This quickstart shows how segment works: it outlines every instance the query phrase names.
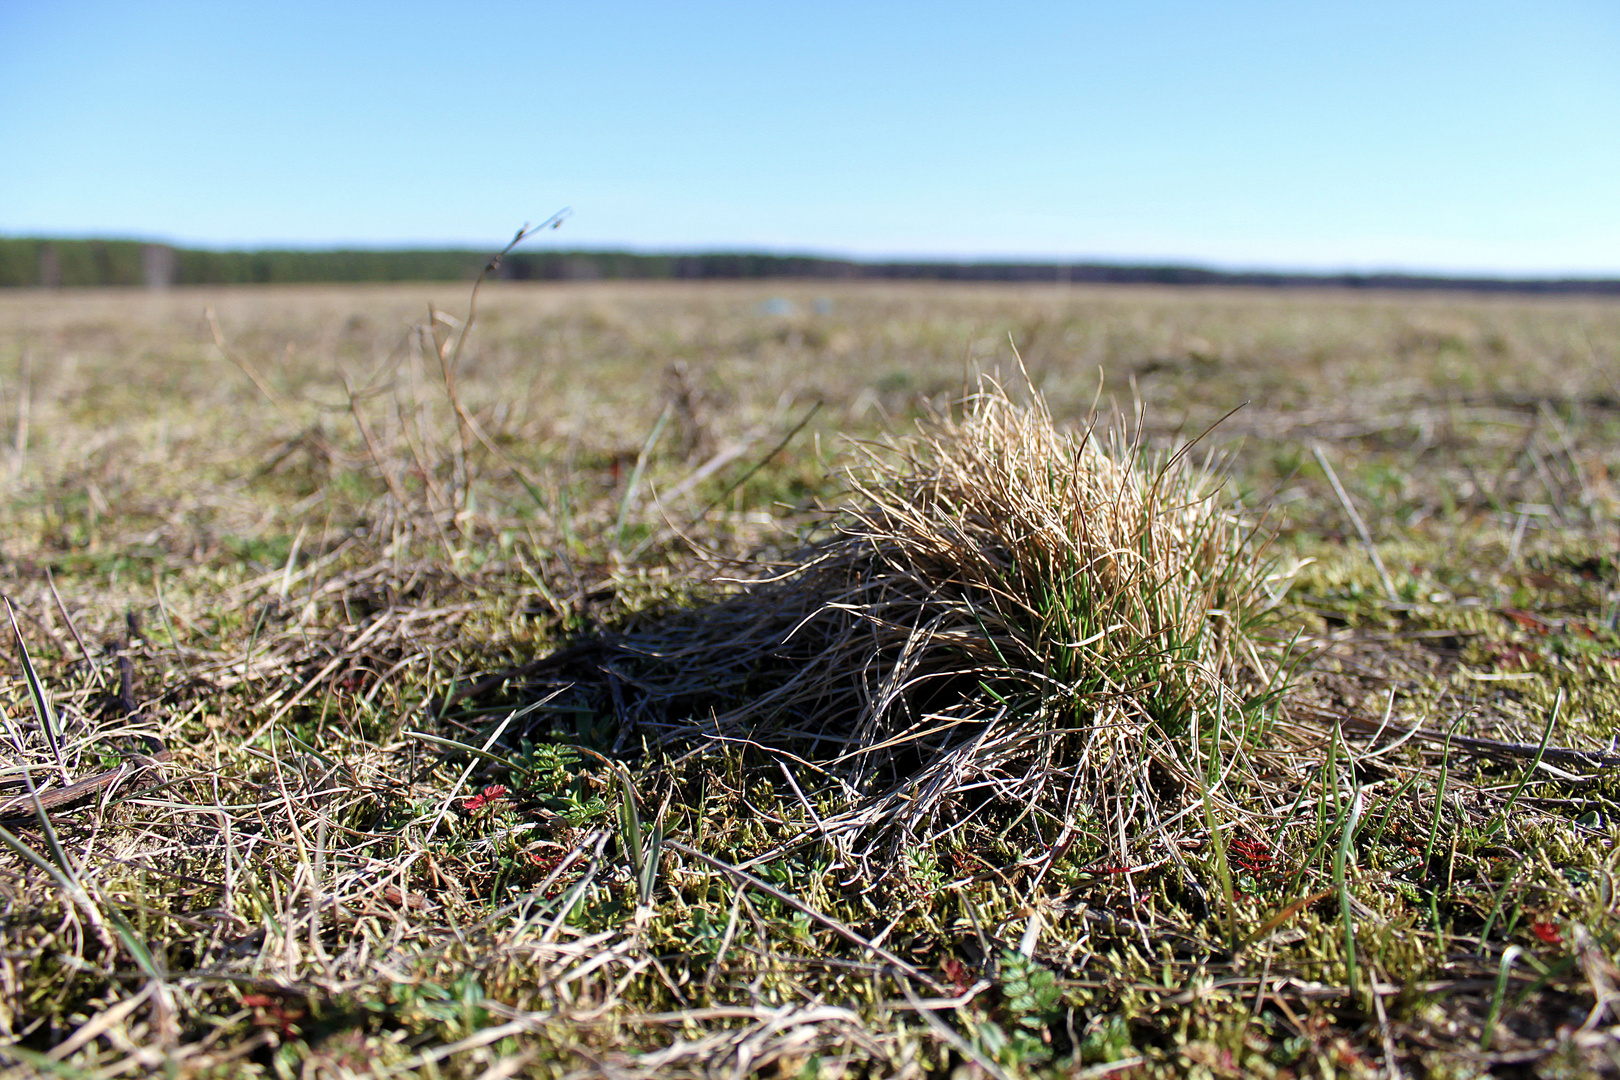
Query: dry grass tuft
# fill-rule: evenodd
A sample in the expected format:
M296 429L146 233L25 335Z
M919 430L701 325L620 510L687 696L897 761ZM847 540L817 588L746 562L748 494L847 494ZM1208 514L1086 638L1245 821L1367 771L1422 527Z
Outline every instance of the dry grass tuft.
M1262 660L1257 633L1273 607L1272 570L1251 523L1217 497L1218 481L1181 449L1151 453L1122 428L1062 431L1039 396L1019 405L994 381L984 380L959 414L933 415L910 437L867 446L843 475L849 498L828 529L784 566L765 567L736 594L687 618L625 635L617 648L657 662L638 679L649 692L642 709L667 741L692 739L694 714L702 735L760 742L800 752L836 779L845 797L842 812L824 823L830 834L884 833L907 843L933 838L995 800L1041 808L1059 823L1088 812L1094 844L1120 860L1141 856L1143 845L1204 806L1206 791L1234 814L1251 804L1254 744L1278 679Z

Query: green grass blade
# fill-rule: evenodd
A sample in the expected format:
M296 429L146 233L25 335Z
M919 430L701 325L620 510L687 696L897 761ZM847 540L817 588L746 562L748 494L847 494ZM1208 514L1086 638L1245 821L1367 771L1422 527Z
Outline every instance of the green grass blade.
M404 737L450 749L503 766L509 766L511 762L509 757L504 757L459 741L417 731L404 731Z
M62 774L64 784L68 782L68 773L62 754L57 732L58 728L57 719L48 694L34 666L17 622L15 612L10 600L6 598L5 603L20 661L28 686L36 717L58 767Z

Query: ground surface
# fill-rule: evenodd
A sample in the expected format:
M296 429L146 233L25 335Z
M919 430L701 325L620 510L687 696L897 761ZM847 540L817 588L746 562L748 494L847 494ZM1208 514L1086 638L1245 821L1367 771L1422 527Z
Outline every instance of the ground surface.
M1616 905L1620 304L1431 296L782 284L489 286L458 356L469 296L457 286L0 294L0 572L29 662L3 623L7 851L0 853L0 1054L22 1070L98 1077L167 1067L177 1075L952 1075L1575 1075L1616 1070ZM1293 674L1264 728L1293 755L1269 778L1274 828L1224 826L1217 810L1147 836L1127 866L1069 839L1083 808L982 799L960 825L854 862L816 831L841 796L814 763L753 742L629 726L640 675L591 653L611 634L676 618L751 554L786 558L841 493L828 471L853 440L905 431L991 370L1026 394L1014 347L1059 424L1122 410L1151 446L1194 437L1242 404L1196 448L1224 454L1229 501L1277 529L1269 553L1294 570L1263 662ZM21 787L25 767L45 797L47 828ZM61 761L38 716L51 703ZM90 778L76 802L50 792Z

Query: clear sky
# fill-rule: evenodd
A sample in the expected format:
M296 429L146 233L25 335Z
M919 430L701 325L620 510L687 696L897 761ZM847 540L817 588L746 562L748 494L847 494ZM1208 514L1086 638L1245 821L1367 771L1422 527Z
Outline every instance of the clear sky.
M744 249L882 256L1070 258L1253 267L1620 275L1620 4L1613 0L1284 2L1121 0L1106 3L652 2L464 2L0 0L0 235L132 235L206 246L495 245L566 204L576 215L544 245L638 249Z

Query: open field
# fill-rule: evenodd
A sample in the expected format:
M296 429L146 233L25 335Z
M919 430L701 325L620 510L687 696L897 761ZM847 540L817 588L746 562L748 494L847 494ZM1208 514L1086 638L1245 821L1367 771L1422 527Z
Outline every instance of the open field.
M23 1073L224 1075L1339 1076L1570 1076L1620 1072L1616 837L1620 826L1620 302L1115 288L665 284L484 286L464 345L468 295L456 285L0 293L0 573L27 657L2 621L0 1055ZM973 593L962 567L906 597L906 618L852 593L803 593L805 551L911 524L886 498L934 499L930 468L1005 431L1046 432L1032 383L1056 424L1051 458L1078 475L1092 409L1144 505L1172 490L1166 521L1203 512L1233 569L1179 653L1130 641L1094 697L1074 694L1130 620L1101 597L1020 596L1010 577ZM994 513L930 517L931 538L1002 567L1025 534L996 540ZM992 595L1046 613L1022 666L980 601ZM1218 472L1213 502L1148 466L1209 431L1185 459ZM922 422L926 438L860 472L851 453ZM1019 472L996 499L1041 515L1039 467ZM800 721L841 711L875 719L837 745ZM981 372L999 372L1008 397L961 411ZM962 661L903 667L933 633ZM1253 629L1222 630L1253 600Z

